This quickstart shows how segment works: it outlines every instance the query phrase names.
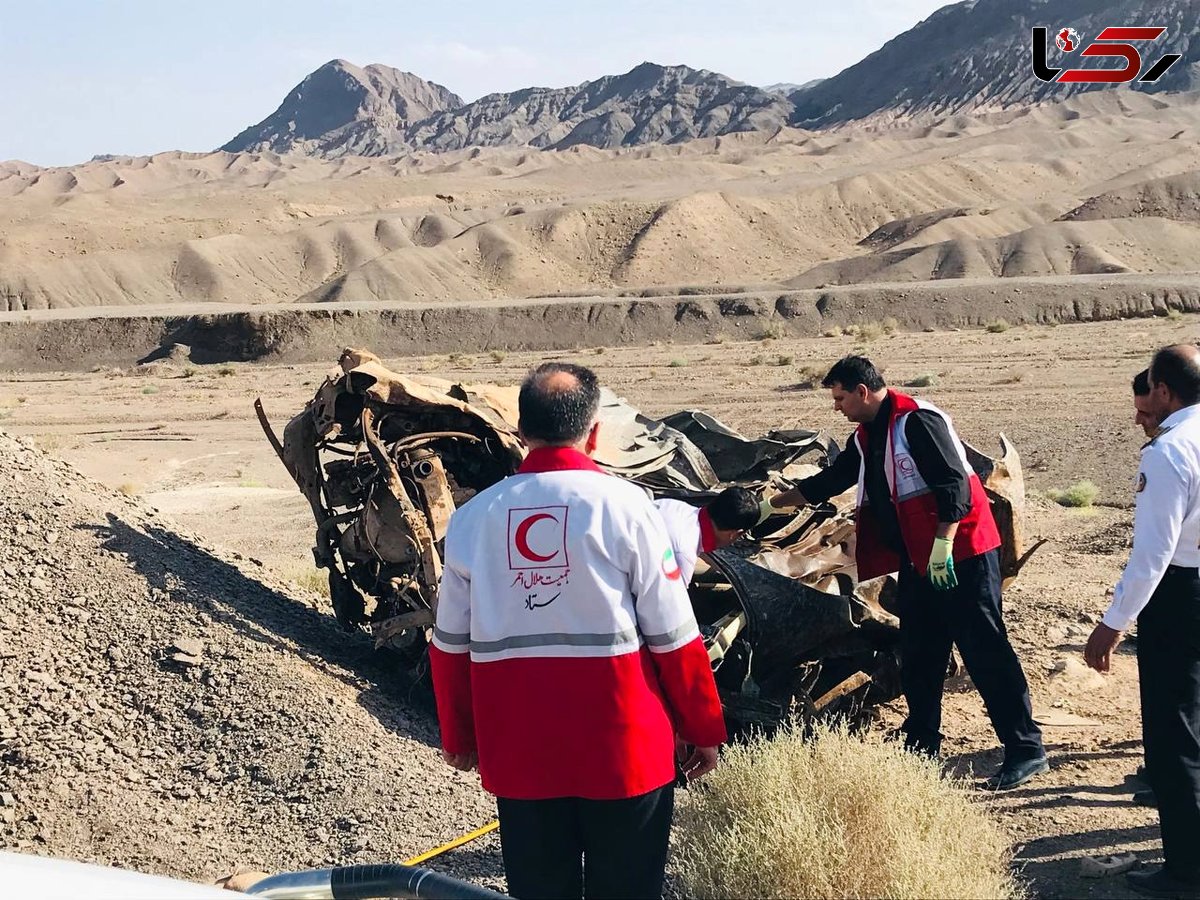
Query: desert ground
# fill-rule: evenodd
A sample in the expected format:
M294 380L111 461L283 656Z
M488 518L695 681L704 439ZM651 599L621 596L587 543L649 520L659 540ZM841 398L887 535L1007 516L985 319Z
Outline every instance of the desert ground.
M262 789L288 795L282 812L260 828L247 810L255 807L219 747L198 765L212 775L210 789L193 790L173 768L193 765L162 752L158 768L112 783L102 770L81 763L71 777L50 763L29 775L4 842L40 852L109 861L209 881L239 866L265 869L401 858L488 821L490 803L471 777L450 773L436 757L434 724L363 638L339 632L331 623L310 562L311 515L262 435L251 406L260 396L277 429L312 395L342 348L330 345L328 365L203 365L162 363L88 373L7 373L0 382L0 427L73 466L85 479L55 468L13 487L6 504L38 503L37 522L103 507L109 518L103 563L143 569L166 550L138 546L137 534L158 534L171 553L188 553L191 585L124 601L100 584L3 620L4 670L38 670L39 653L79 626L72 613L93 603L113 617L166 614L165 607L205 591L203 605L176 614L215 656L226 622L213 611L233 603L224 594L257 598L227 610L230 622L252 622L255 647L241 648L246 635L230 633L227 657L257 661L248 689L277 692L297 683L333 712L306 722L262 722L258 753L288 773ZM1127 897L1120 879L1089 881L1077 877L1079 856L1130 850L1151 861L1158 849L1155 813L1132 804L1123 780L1141 762L1135 662L1131 647L1123 647L1110 677L1083 668L1081 645L1105 606L1128 549L1136 456L1144 438L1132 422L1129 382L1157 346L1198 337L1195 317L1174 315L1094 324L849 335L587 349L569 356L596 368L604 382L650 415L700 408L752 437L774 427L820 427L843 441L850 428L831 408L827 392L804 385L835 358L858 348L875 358L892 384L929 380L914 392L948 409L965 439L991 452L1001 431L1019 448L1026 473L1028 538L1049 538L1005 596L1006 615L1040 715L1075 724L1045 727L1053 772L1010 795L980 796L1013 831L1018 863L1039 897ZM947 685L946 749L956 772L986 774L1000 761L980 701L964 676ZM396 371L433 374L462 381L514 382L544 355L496 352L387 360ZM496 886L504 883L494 836L442 857L437 867ZM1075 510L1054 505L1044 494L1084 479L1101 488L1094 507ZM275 727L293 745L275 764L265 748ZM225 573L209 585L195 554ZM884 725L902 716L901 700L883 711ZM144 831L169 828L170 840L147 840ZM132 523L123 542L112 536L125 519ZM25 575L27 562L14 557L13 574ZM132 641L139 627L127 618Z

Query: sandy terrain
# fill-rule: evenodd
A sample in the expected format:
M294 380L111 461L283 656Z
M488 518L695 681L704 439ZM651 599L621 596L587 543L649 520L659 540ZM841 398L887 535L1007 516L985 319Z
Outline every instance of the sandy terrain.
M616 150L579 146L560 152L496 149L329 161L269 154L159 154L152 157L101 159L70 168L40 169L21 163L0 163L0 309L218 303L363 302L430 304L568 293L600 294L665 285L789 285L799 287L881 281L1195 271L1200 219L1200 108L1194 95L1155 96L1088 95L1057 105L924 123L847 127L817 134L791 129Z
M1086 882L1076 877L1078 855L1132 849L1152 860L1157 846L1154 813L1132 805L1121 784L1140 758L1135 665L1131 651L1121 652L1111 678L1085 673L1078 663L1083 642L1121 569L1130 533L1132 485L1141 433L1133 426L1128 383L1157 345L1196 338L1196 319L1186 316L1088 325L1018 327L1004 332L904 333L865 341L849 337L769 340L586 350L574 356L596 367L607 383L652 415L688 407L703 409L751 435L777 426L819 426L844 439L849 427L831 411L826 392L796 388L806 375L856 347L865 347L895 384L932 374L933 386L914 390L948 409L965 437L988 451L1002 430L1021 450L1031 493L1030 531L1050 539L1005 598L1009 623L1032 684L1037 710L1094 718L1095 725L1046 728L1054 769L1049 777L992 803L1014 830L1025 871L1043 896L1126 896L1118 882ZM277 427L311 395L328 366L161 367L156 373L11 375L0 384L3 429L30 437L109 486L140 497L214 546L262 561L267 572L296 584L295 597L311 599L310 514L259 432L250 404L260 395ZM980 702L968 685L957 682L948 694L947 750L961 766L987 774L998 760ZM469 380L515 381L540 355L498 354L395 360L395 368ZM1100 503L1091 510L1067 511L1041 498L1041 493L1088 477L1101 487ZM495 844L489 843L445 858L446 868L495 875Z

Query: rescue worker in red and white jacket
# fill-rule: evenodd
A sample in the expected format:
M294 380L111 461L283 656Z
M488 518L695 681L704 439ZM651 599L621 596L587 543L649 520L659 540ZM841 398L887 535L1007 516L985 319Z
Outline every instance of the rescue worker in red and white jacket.
M590 458L598 439L599 384L592 371L568 364L546 363L528 376L519 394L519 430L530 451L516 474L475 495L452 515L445 542L445 561L430 657L446 762L464 770L478 766L484 788L496 795L508 888L515 897L661 897L672 811L677 747L695 748L680 758L685 776L694 780L714 768L726 731L714 680L678 563L659 515L639 487L602 472Z
M748 529L754 527L759 521L760 503L754 494L745 488L734 486L722 491L706 505L698 507L686 502L667 498L657 500L653 503L662 517L682 574L682 581L686 585L691 582L698 556L732 544Z
M952 645L958 646L1005 750L1004 763L988 784L995 789L1010 789L1049 769L1041 734L1033 718L1027 681L1006 633L1001 614L1000 537L983 485L970 466L964 448L947 415L930 404L889 389L873 364L862 356L848 356L834 365L822 383L831 390L835 408L858 426L844 449L824 471L800 481L795 489L763 501L763 518L777 509L824 502L857 484L856 559L859 581L897 571L902 684L909 711L903 727L906 747L935 756L940 752L941 701Z

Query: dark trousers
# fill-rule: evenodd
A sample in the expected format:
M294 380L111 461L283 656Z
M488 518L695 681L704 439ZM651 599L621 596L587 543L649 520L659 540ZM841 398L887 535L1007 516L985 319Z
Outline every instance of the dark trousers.
M592 800L569 798L530 801L498 798L501 843L509 894L517 898L661 898L674 800L673 783L647 794L623 800Z
M994 729L1005 750L1005 761L1012 764L1044 755L1041 732L1033 720L1029 690L1021 665L1008 639L1001 612L1001 581L998 549L954 564L959 586L940 592L905 560L899 574L898 604L900 616L901 678L909 712L904 727L908 747L935 754L940 751L942 694L952 646L957 645L970 675L982 697Z
M1138 620L1137 648L1144 746L1147 778L1155 793L1158 807L1166 868L1174 875L1184 880L1200 880L1200 580L1195 571L1170 568Z

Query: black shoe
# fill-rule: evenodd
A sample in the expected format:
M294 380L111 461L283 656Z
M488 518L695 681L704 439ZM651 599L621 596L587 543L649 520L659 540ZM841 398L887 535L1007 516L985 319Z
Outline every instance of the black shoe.
M987 782L987 787L994 790L1009 790L1024 784L1034 777L1050 770L1048 758L1044 755L1038 758L1011 763L1006 762L1001 768L998 773Z
M1153 790L1147 789L1135 791L1132 799L1136 805L1153 808L1157 808L1157 799Z
M1140 895L1158 898L1181 898L1181 900L1200 900L1200 877L1184 881L1166 872L1164 866L1152 871L1136 871L1127 873L1126 880L1130 888Z

